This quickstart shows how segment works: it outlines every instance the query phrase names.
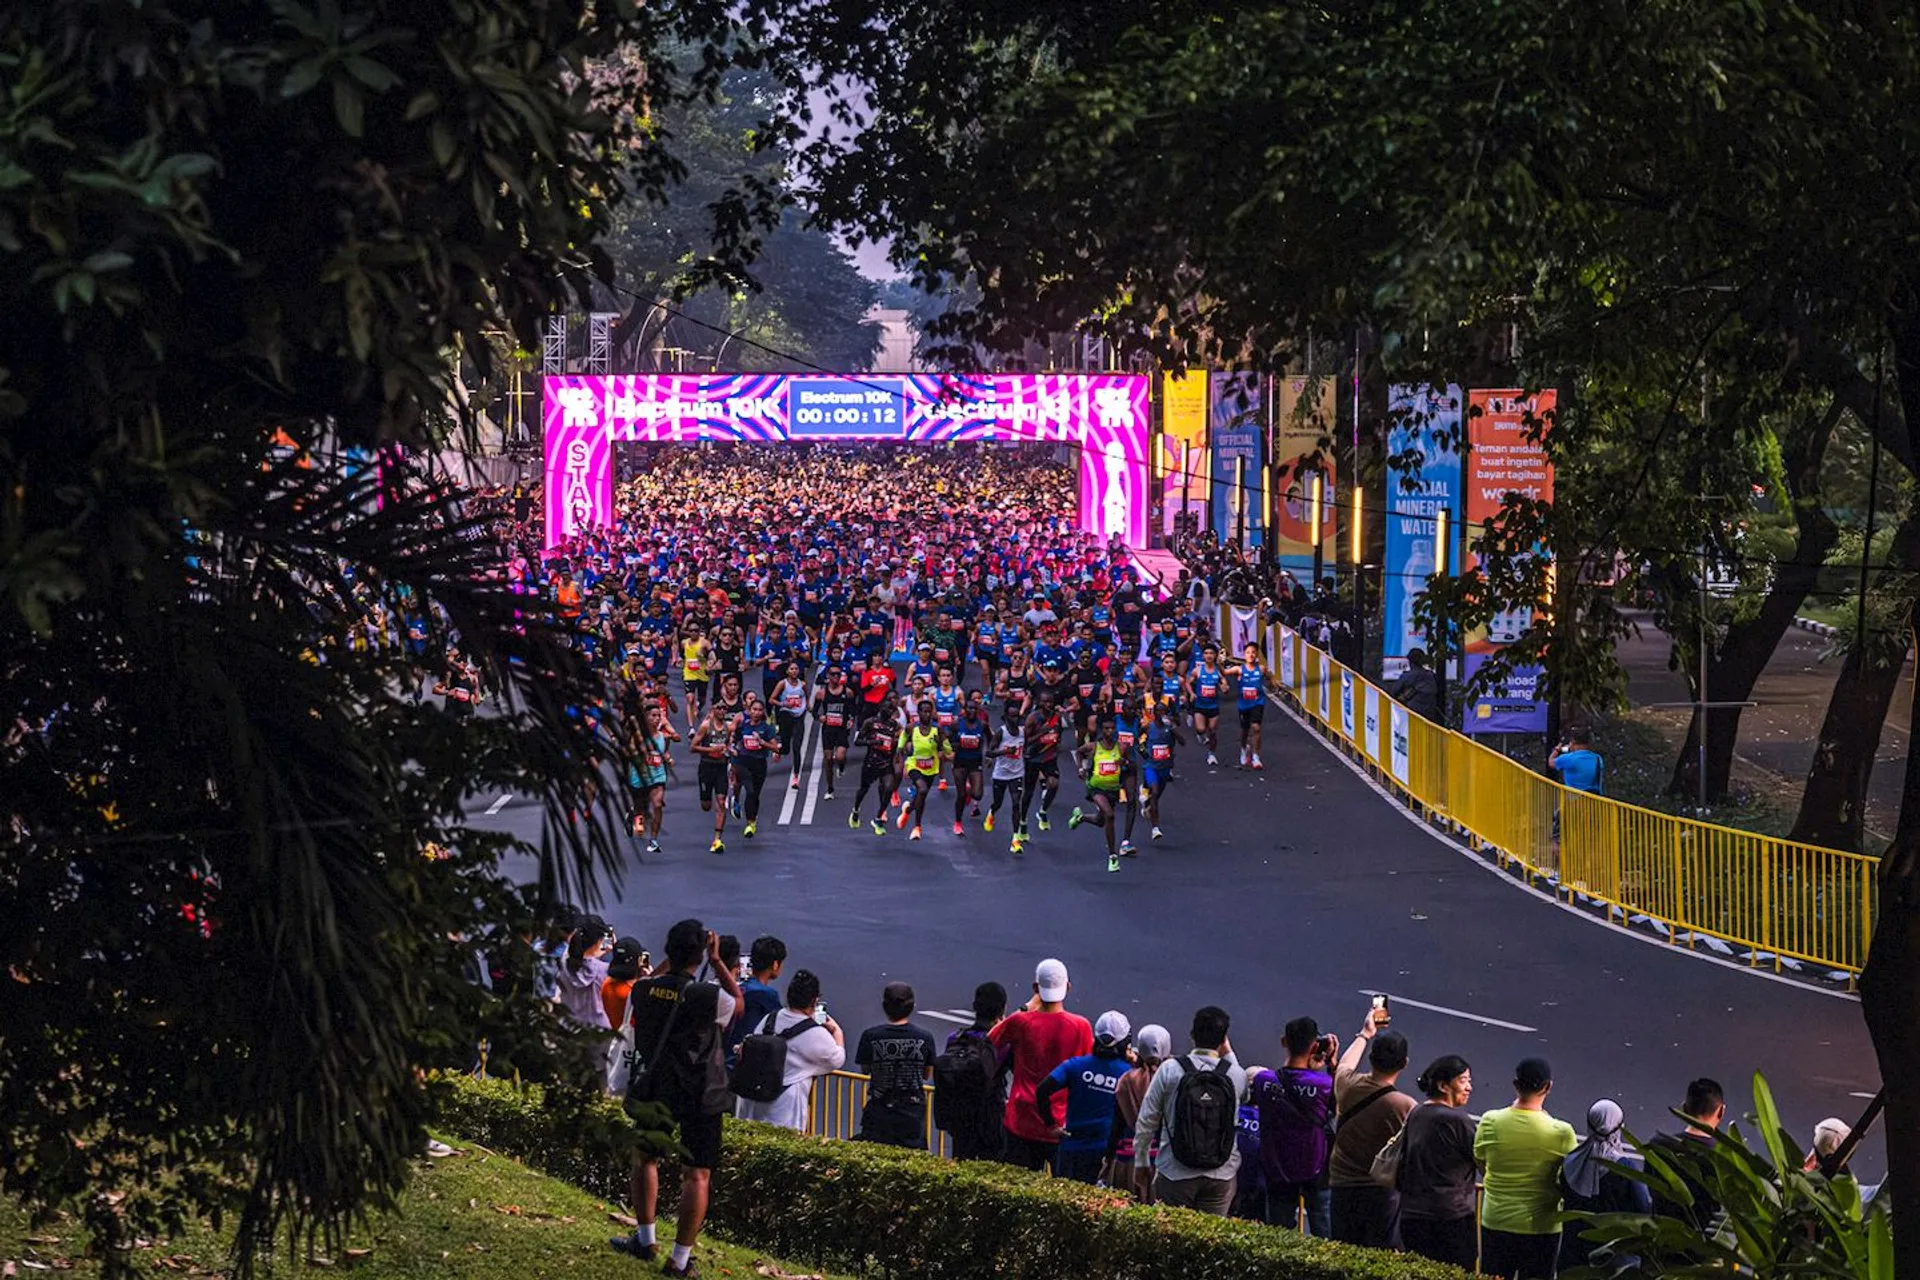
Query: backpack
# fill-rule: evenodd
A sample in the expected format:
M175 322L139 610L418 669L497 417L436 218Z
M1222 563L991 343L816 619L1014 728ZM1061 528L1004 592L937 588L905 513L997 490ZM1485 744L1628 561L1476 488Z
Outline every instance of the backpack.
M935 1125L938 1129L952 1133L974 1134L981 1129L982 1117L996 1099L995 1085L999 1072L998 1049L984 1035L962 1035L933 1060L933 1108Z
M1207 1069L1197 1069L1189 1059L1177 1084L1172 1110L1171 1148L1175 1160L1187 1167L1201 1172L1217 1169L1229 1162L1236 1150L1238 1098L1228 1063L1223 1057Z
M758 1031L745 1037L739 1047L735 1065L729 1079L729 1088L736 1096L752 1102L769 1103L779 1098L785 1087L784 1074L789 1042L817 1024L810 1019L803 1019L780 1033L772 1033L772 1027L778 1015L777 1010L762 1022Z

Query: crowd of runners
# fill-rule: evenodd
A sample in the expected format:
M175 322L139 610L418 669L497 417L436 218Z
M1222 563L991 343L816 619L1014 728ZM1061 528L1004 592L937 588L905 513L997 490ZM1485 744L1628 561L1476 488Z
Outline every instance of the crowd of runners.
M1146 584L1127 550L1076 528L1075 472L1043 447L960 446L947 450L731 445L657 450L617 486L617 524L542 550L537 527L520 522L508 534L508 577L566 625L585 656L608 673L607 703L586 709L628 791L633 835L660 853L668 787L689 763L716 854L725 852L729 822L755 839L769 777L797 791L808 756L818 755L827 802L846 794L848 828L922 839L928 823L1008 831L1012 854L1055 826L1063 792L1068 829L1090 822L1102 831L1110 872L1137 852L1136 829L1160 840L1169 822L1162 805L1183 748L1218 766L1222 720L1238 724L1238 765L1259 770L1266 678L1258 652L1222 653L1207 602Z

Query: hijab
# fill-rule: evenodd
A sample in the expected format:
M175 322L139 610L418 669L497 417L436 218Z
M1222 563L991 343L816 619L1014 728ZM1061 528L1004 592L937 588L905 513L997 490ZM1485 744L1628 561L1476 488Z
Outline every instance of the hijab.
M1624 1115L1620 1106L1611 1099L1601 1099L1591 1105L1587 1114L1588 1137L1563 1161L1563 1178L1569 1191L1577 1197L1590 1198L1598 1194L1602 1180L1608 1170L1604 1162L1622 1162L1628 1157L1628 1149L1623 1135Z

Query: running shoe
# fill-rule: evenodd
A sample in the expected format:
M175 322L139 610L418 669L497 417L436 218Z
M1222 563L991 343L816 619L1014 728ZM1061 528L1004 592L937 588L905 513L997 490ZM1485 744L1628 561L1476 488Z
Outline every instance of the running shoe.
M857 810L849 813L848 823L849 828L857 830L861 824Z
M919 824L915 824L912 828L909 834L909 839L917 841L922 839L922 829Z
M828 801L833 801L835 797L835 793L830 785L825 791L824 795L824 799Z
M1217 767L1219 763L1217 756L1213 751L1209 751L1207 758L1207 765Z
M1163 836L1163 831L1161 827L1156 825L1152 827L1151 836L1152 840L1160 840Z
M725 846L721 839L715 838L710 847L710 852L717 855L724 853Z
M643 824L640 815L635 815L632 819L630 825L630 834L635 838L639 838L643 832Z
M1042 811L1038 816L1037 821L1037 827L1039 832L1048 832L1051 828L1050 820L1046 812Z
M796 791L800 789L800 781L796 774L790 781L790 790Z
M1012 839L1010 846L1011 853L1015 856L1022 856L1024 853L1024 838L1017 834Z
M939 792L944 793L949 790L949 780L942 776L937 787Z
M1080 806L1075 806L1068 817L1068 827L1070 831L1076 829L1084 819L1083 811ZM1042 818L1042 824L1044 830L1046 819Z
M1107 870L1111 873L1117 873L1120 869L1119 859L1117 855L1110 854L1107 863Z
M897 826L903 830L907 828L912 816L912 812L908 804L902 803L897 819Z
M757 821L751 821L746 824L743 833L744 838L750 839L755 837L757 833Z
M659 855L664 851L656 838L648 841L646 849L647 853L651 855Z
M1254 754L1251 758L1251 768L1254 770L1262 770L1264 766L1258 754Z
M870 827L874 836L884 836L885 832L885 824L881 819L876 818L870 822Z
M971 805L969 811L969 816L974 817L981 817L981 808L979 803L976 799Z
M1119 851L1122 856L1131 857L1137 855L1137 850L1131 839L1122 841Z
M988 812L985 817L983 825L986 832L990 833L994 830L995 824L995 818L993 812Z
M655 1244L640 1241L637 1235L631 1234L610 1238L608 1244L614 1251L641 1261L653 1261L657 1256L658 1250Z
M956 820L953 824L953 835L960 836L964 834L964 829L961 821Z

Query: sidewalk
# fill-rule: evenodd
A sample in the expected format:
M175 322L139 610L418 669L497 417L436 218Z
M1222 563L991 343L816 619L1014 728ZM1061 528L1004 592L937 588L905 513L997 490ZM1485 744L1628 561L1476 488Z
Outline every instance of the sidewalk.
M1751 696L1758 704L1742 714L1738 760L1781 780L1781 800L1790 815L1796 808L1821 722L1842 660L1837 656L1823 659L1829 643L1823 638L1797 628L1788 630ZM1909 742L1913 669L1911 662L1889 709L1869 787L1867 828L1883 837L1891 834L1897 819ZM1628 613L1641 629L1641 636L1621 641L1617 655L1628 676L1627 695L1636 709L1690 701L1692 695L1682 674L1669 669L1671 642L1644 613ZM1689 712L1683 707L1668 707L1648 714L1656 717L1677 750L1685 735Z

